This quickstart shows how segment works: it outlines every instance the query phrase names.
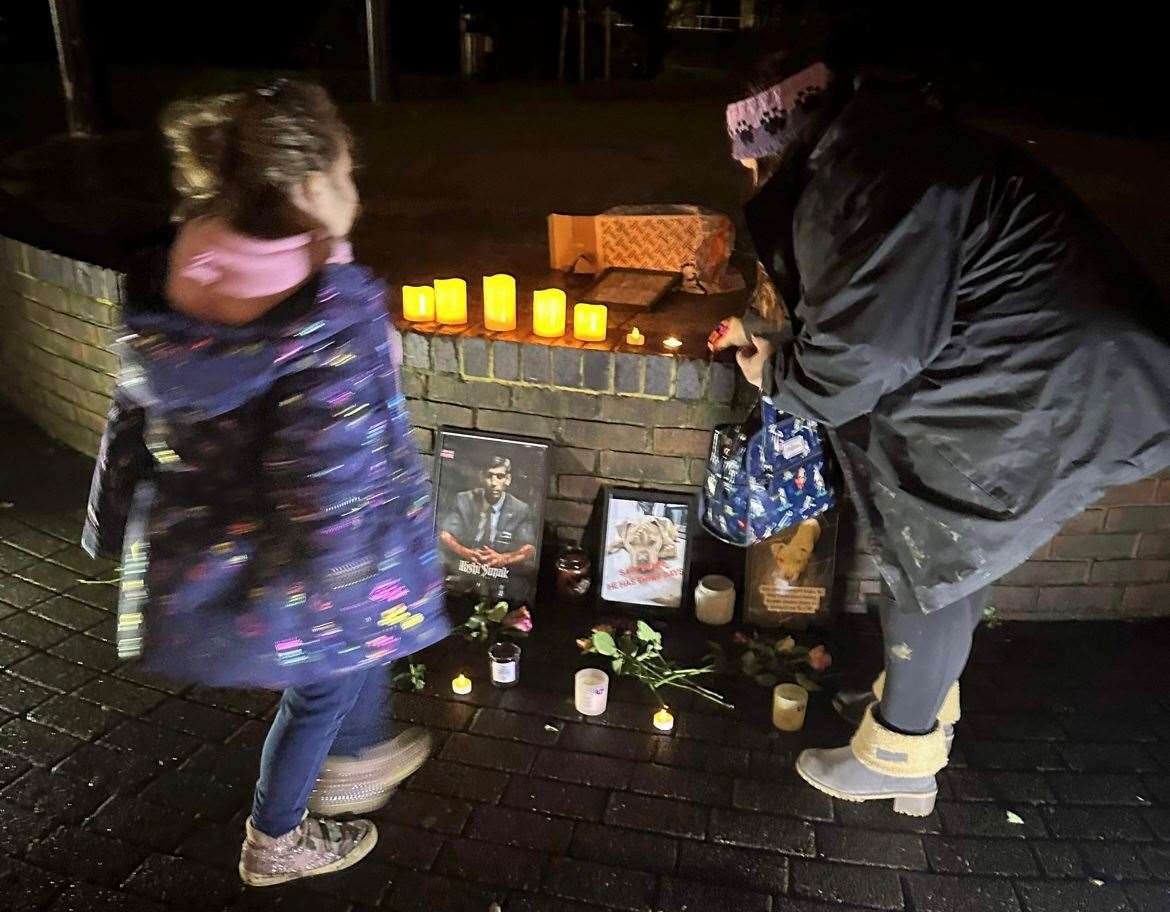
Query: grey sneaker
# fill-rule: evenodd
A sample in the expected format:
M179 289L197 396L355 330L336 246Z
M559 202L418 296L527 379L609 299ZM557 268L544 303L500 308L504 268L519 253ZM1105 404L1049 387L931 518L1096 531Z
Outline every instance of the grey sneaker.
M309 800L309 812L326 816L369 813L384 806L397 786L421 767L433 750L433 738L424 728L414 727L404 731L392 740L367 749L356 757L330 757L326 759Z
M244 883L253 886L271 886L302 878L336 872L354 865L368 854L377 842L377 829L372 822L364 820L341 822L306 816L295 829L279 837L271 837L254 828L250 817L246 823L246 836L241 853L238 871Z
M804 750L797 759L796 771L806 782L825 794L847 801L893 800L895 812L915 816L927 816L933 811L937 793L936 773L947 764L945 741L940 727L926 735L906 735L881 727L870 708L850 745L842 748Z

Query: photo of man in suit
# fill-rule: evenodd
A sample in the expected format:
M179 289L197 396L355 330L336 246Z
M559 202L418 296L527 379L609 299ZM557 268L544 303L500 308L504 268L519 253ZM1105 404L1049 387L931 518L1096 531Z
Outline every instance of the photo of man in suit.
M443 512L439 526L439 538L445 552L448 569L461 575L505 582L510 578L509 567L530 567L536 555L536 524L531 506L509 492L513 481L511 460L496 454L488 460L479 477L482 486L457 493L453 503Z

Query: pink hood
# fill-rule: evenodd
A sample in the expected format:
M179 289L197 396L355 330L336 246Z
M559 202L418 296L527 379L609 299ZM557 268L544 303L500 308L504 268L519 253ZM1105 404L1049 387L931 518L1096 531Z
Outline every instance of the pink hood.
M220 217L200 217L183 224L170 253L166 295L175 310L208 322L238 325L252 321L289 296L326 264L352 263L352 250L348 242L309 233L271 240L249 237L235 231Z

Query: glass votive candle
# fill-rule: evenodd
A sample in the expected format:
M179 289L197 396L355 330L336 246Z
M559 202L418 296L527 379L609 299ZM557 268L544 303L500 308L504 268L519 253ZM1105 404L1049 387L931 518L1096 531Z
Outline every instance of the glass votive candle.
M773 691L772 719L774 727L781 731L792 732L800 731L804 724L808 700L808 691L799 685L791 683L777 684Z
M590 716L599 716L605 712L608 698L609 677L605 672L598 669L588 668L577 672L575 676L574 698L576 710L583 715Z
M519 679L519 664L521 653L520 647L512 642L498 642L488 650L490 665L491 680L494 686L504 688L515 686Z
M591 587L591 562L585 551L579 548L571 547L564 550L556 559L556 591L559 598L568 602L578 602L584 599Z

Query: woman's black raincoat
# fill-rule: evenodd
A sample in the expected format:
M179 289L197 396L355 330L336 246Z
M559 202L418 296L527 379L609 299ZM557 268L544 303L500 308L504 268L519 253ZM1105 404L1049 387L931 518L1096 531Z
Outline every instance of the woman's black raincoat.
M1019 565L1107 487L1130 482L1170 466L1170 348L1166 304L1114 237L1061 184L1019 150L989 136L961 128L899 88L862 86L830 123L809 153L786 163L746 205L746 219L762 263L793 312L763 386L779 408L826 424L860 515L872 534L881 571L900 602L933 612L987 585Z

